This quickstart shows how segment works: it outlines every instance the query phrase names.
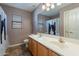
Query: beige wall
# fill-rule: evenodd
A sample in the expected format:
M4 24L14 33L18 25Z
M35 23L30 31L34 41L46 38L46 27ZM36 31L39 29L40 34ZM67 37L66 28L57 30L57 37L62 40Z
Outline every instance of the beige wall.
M40 32L40 25L43 25L42 26L41 31L42 33L46 33L47 30L46 25L46 20L49 20L50 18L51 17L44 16L39 14L38 17L38 32ZM41 23L42 24L40 24L40 23Z
M73 3L65 7L63 7L60 11L60 17L61 21L60 26L61 27L60 30L60 35L63 36L64 36L64 11L70 10L75 8L79 7L79 3Z
M41 7L42 5L41 4L34 10L33 15L33 33L37 33L39 29L38 26L38 19L39 15L42 11Z
M10 45L17 44L18 43L22 43L23 41L27 36L27 35L32 33L32 13L22 10L15 8L3 5L1 5L7 15L8 19L8 31L9 41ZM20 15L22 18L22 29L12 29L12 16L14 15Z
M44 11L41 9L42 5L40 2L40 5L34 10L33 15L33 33L35 33L39 32L39 20L40 22L42 18L43 22L43 24L45 24L45 20L48 18L51 18L46 16L41 15L40 17L40 14ZM47 27L44 27L42 31L43 32L47 31L44 29Z

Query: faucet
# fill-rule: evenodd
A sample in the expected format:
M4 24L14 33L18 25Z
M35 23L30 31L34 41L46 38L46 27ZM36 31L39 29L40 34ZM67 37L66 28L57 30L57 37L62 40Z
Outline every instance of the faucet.
M60 37L59 40L60 43L64 43L65 42L63 37Z
M41 33L37 33L39 36L39 38L42 37Z
M42 35L43 34L39 33L39 37L42 37Z

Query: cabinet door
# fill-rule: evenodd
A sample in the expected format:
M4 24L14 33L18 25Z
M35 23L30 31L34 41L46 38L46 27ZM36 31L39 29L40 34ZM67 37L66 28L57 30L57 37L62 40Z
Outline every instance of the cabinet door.
M48 54L48 49L42 45L38 43L38 56L47 56Z
M58 54L57 54L53 51L49 50L48 52L48 56L58 56Z
M35 57L37 54L37 42L34 40L32 40L32 53Z
M28 48L31 53L32 50L32 39L30 37L29 40Z

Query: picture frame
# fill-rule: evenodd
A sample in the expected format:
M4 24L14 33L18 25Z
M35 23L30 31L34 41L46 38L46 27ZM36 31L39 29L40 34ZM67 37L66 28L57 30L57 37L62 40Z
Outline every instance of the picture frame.
M13 29L21 29L22 27L22 17L19 15L13 15L12 26Z

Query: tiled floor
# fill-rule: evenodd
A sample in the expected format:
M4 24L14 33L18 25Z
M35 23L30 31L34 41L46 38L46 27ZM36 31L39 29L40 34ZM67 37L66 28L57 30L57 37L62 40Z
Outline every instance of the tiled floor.
M6 55L4 56L32 56L28 49L23 45L19 45L21 46L12 47L7 49L6 51Z

